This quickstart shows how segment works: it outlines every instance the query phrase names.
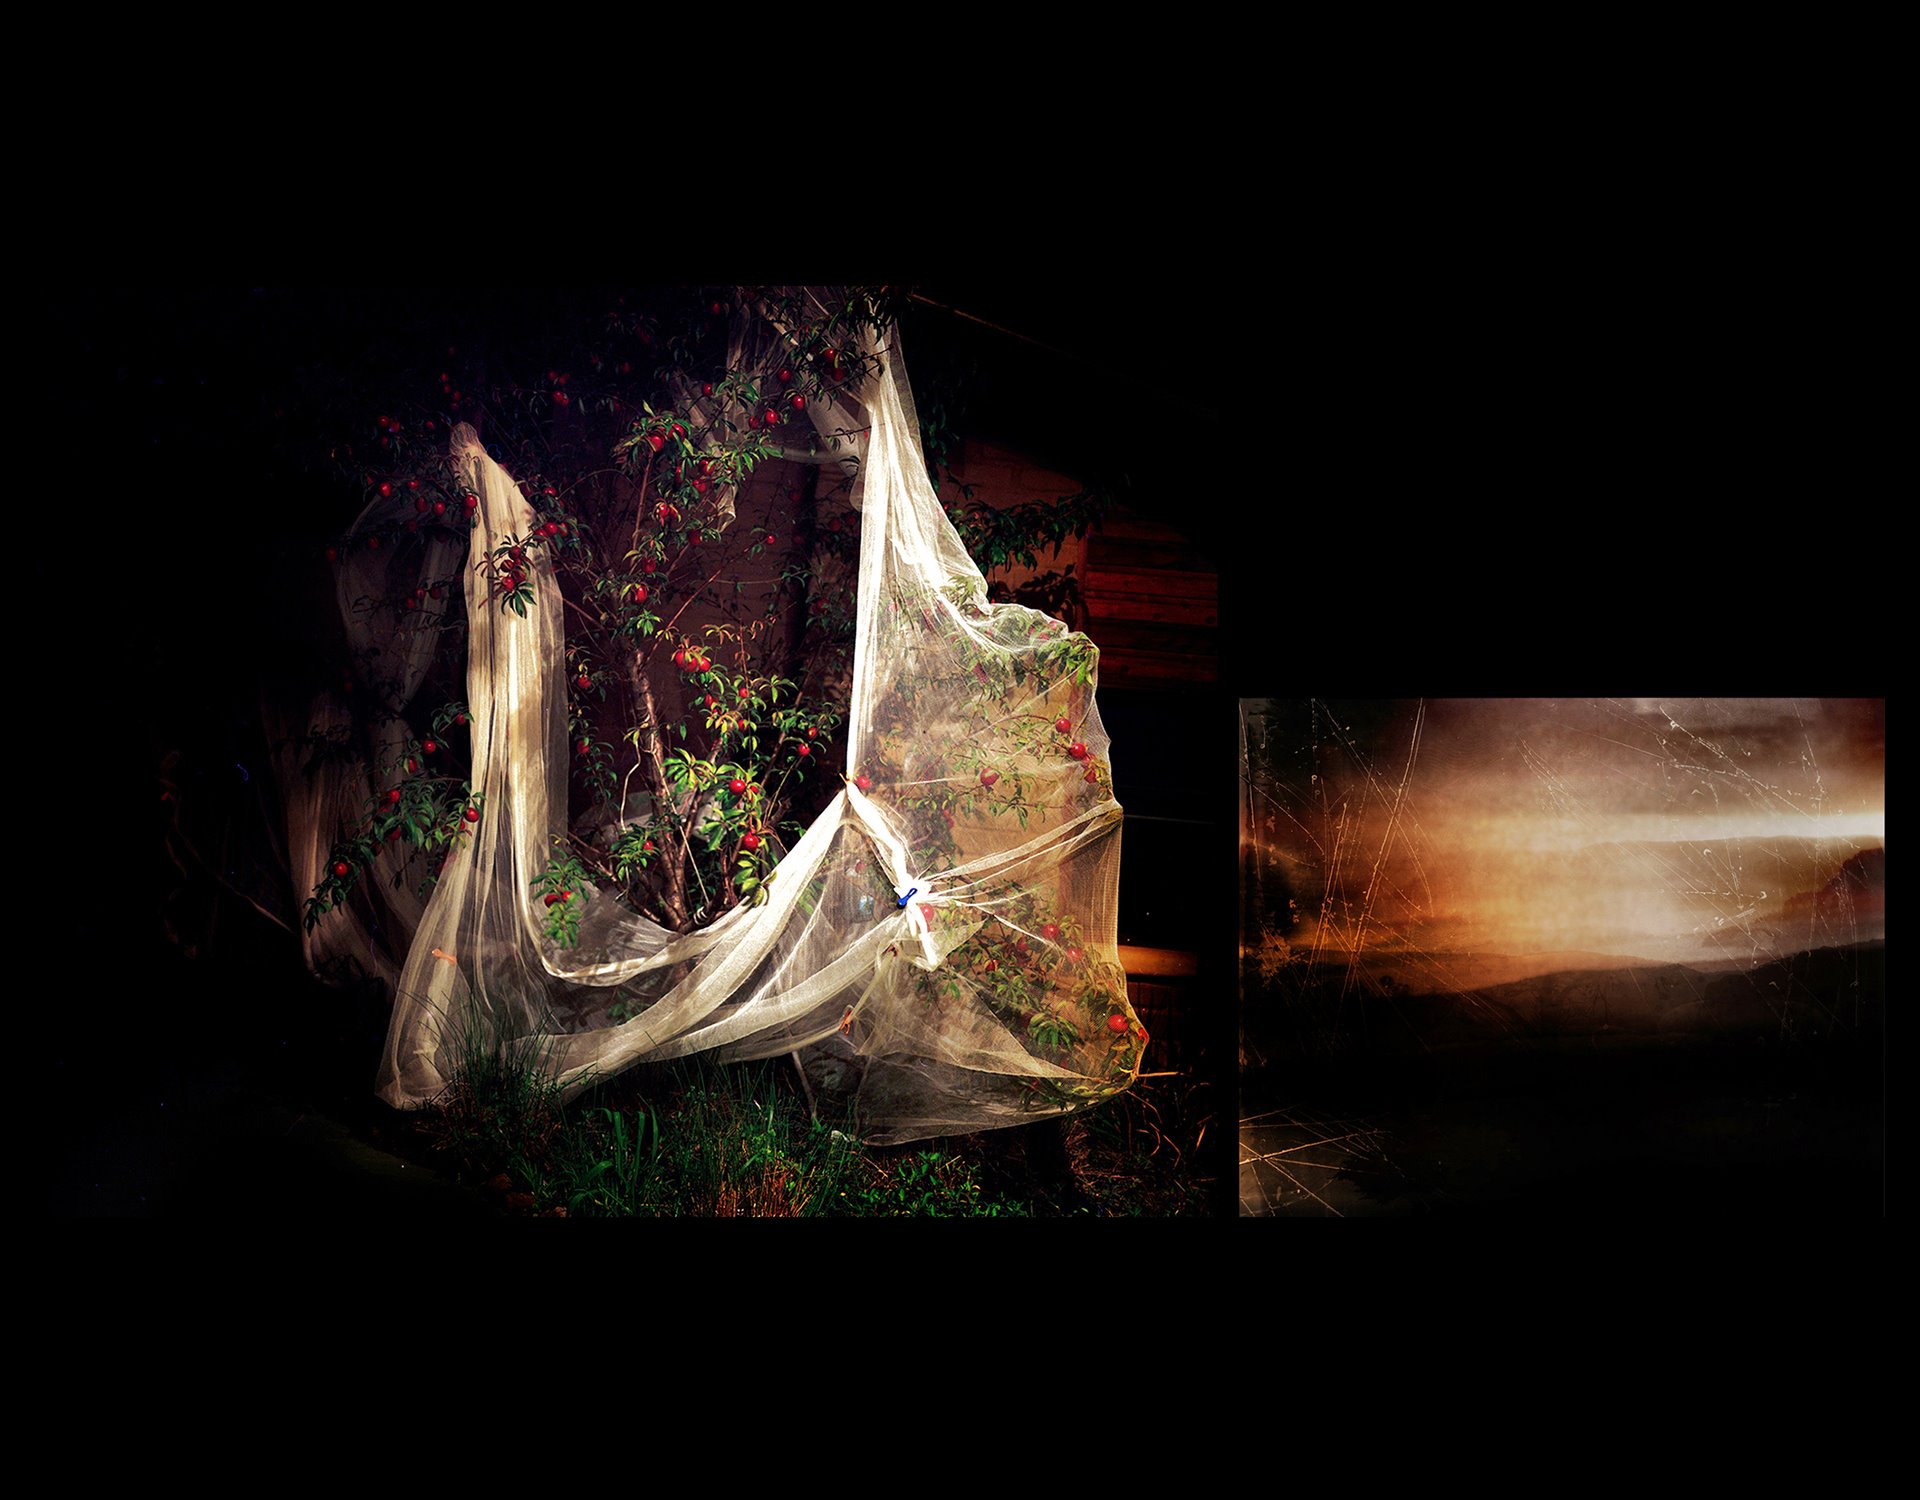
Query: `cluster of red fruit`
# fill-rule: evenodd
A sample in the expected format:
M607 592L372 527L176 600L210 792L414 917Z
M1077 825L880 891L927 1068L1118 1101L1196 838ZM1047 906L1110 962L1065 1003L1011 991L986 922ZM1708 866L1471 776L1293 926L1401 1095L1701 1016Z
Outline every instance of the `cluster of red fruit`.
M1076 761L1090 762L1090 750L1083 740L1073 740L1067 748L1067 755ZM1062 735L1070 734L1073 728L1070 718L1063 716L1055 721L1054 727ZM1098 774L1093 765L1089 763L1083 779L1090 784L1098 782Z
M694 674L700 674L711 670L711 660L697 649L684 646L675 652L673 660L676 666Z
M550 892L544 898L544 905L549 908L558 903L565 903L571 900L572 892L567 889L555 892Z

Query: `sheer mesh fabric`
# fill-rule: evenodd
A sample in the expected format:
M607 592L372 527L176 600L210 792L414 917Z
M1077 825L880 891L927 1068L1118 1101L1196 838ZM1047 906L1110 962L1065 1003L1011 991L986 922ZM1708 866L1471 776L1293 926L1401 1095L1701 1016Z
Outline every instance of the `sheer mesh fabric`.
M345 953L394 983L396 1000L376 1087L396 1107L422 1106L444 1090L476 1033L518 1049L573 1093L634 1063L706 1052L727 1060L800 1053L823 1105L851 1104L859 1133L878 1144L1017 1123L1081 1107L1129 1086L1145 1043L1115 951L1121 816L1094 694L1096 653L1086 638L1026 606L993 603L928 479L896 341L867 340L875 371L857 393L808 409L816 428L840 440L822 459L848 467L861 526L852 698L842 789L780 861L759 904L740 904L697 932L673 934L607 889L585 888L574 946L550 941L534 886L569 823L563 599L544 554L530 554L535 602L524 617L498 607L481 563L498 540L534 524L527 498L464 423L453 434L452 459L480 502L466 555L438 540L403 558L356 550L340 584L350 632L382 630L354 601L381 594L389 567L465 581L440 607L466 610L474 802L480 813L422 905L385 885L325 919L309 938L310 963ZM373 790L363 768L331 765L296 788L288 824L296 878L318 878L325 842ZM431 609L386 631L388 740L405 742L400 716L431 660ZM734 349L782 332L743 321Z

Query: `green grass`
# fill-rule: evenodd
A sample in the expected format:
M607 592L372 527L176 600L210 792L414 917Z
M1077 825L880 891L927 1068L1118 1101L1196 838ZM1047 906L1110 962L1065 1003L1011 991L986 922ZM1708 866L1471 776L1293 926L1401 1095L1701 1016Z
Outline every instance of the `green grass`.
M508 1211L570 1217L903 1217L1154 1216L1206 1213L1206 1188L1193 1163L1208 1121L1194 1110L1195 1087L1178 1079L1151 1081L1067 1121L892 1148L862 1147L844 1123L812 1120L785 1059L725 1066L703 1058L633 1069L565 1108L536 1060L477 1044L469 1049L452 1087L420 1120L424 1139L457 1177L496 1190Z

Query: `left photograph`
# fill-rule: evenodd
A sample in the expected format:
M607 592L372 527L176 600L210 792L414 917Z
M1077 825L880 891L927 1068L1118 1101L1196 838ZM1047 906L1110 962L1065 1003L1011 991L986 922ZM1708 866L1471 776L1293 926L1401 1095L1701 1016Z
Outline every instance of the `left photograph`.
M154 649L173 686L148 721L163 880L149 942L155 986L221 1023L191 1036L142 1010L111 1109L68 1147L50 1207L79 1215L292 1211L564 1217L1174 1216L1218 1212L1232 1100L1205 997L1219 976L1170 872L1203 857L1217 831L1206 813L1163 799L1151 727L1217 684L1215 560L1148 503L1157 486L1059 413L1101 395L1101 335L1033 291L960 287L679 285L475 295L255 289L118 295L65 312L96 380L138 387L155 449L241 475L199 574L225 580L170 618Z

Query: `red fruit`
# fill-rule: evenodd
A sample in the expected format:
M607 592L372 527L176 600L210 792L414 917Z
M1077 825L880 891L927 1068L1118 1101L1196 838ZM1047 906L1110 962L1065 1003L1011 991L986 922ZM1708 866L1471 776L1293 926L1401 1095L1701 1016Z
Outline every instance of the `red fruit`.
M1071 728L1071 720L1064 716L1055 721L1055 727L1057 731L1064 734L1069 732Z
M710 693L704 697L704 705L710 712L716 705L716 700Z
M702 537L700 533L696 531L689 536L689 544L696 547L702 544Z
M777 378L782 385L786 384L790 382L791 378L791 370L783 368L778 371Z
M642 566L642 571L646 573L651 574L655 572L657 564L656 560L652 558L648 558L643 561Z
M338 549L333 547L326 548L326 559L330 562L337 562L338 558Z
M670 428L672 435L678 438L685 438L687 432L682 425L675 421Z
M548 893L544 898L544 903L546 907L550 908L555 904L558 899L557 895L553 893Z
M811 740L817 737L817 727L809 727L807 730L807 738Z
M402 831L399 826L395 826L388 831L387 838L389 842L395 842L399 841L402 835Z
M642 585L635 585L632 590L632 602L636 604L644 604L648 597L648 590Z
M569 902L572 894L570 890L564 890L559 893L559 899L563 904Z
M446 503L442 500L434 500L432 507L433 513L438 516L446 513Z
M1070 946L1065 950L1067 959L1071 962L1078 963L1083 956L1083 950L1077 946Z
M430 755L437 752L437 741L428 738L423 744L423 749L425 753Z
M989 770L981 772L979 779L982 785L989 788L997 782L999 773Z
M349 865L344 862L336 862L333 868L335 876L343 878L349 874Z
M855 779L855 784L860 791L865 792L870 789L871 783L870 778L865 775L860 775Z
M1076 760L1085 760L1089 753L1085 743L1076 741L1069 748L1069 755Z
M770 547L775 545L777 540L774 535L768 534L765 538L765 545Z
M416 499L416 508L418 512L424 514L429 508L429 502L427 498L419 495Z
M748 424L751 429L758 429L763 425L762 419L758 413L749 415Z
M1136 1022L1132 1028L1133 1034L1139 1039L1144 1042L1147 1038L1148 1033L1142 1024Z
M720 301L715 301L710 306L710 313L715 316L721 315L724 310L724 306Z
M585 690L591 688L591 678L584 674L577 678L577 685L580 689Z
M740 732L745 732L748 728L748 723L743 719L736 720L737 728Z
M743 779L735 778L729 782L729 791L736 796L744 794L747 789L748 783Z
M1098 784L1098 773L1090 767L1082 780L1090 784Z
M643 842L643 852L652 852L656 849L652 841L649 839Z
M389 805L396 804L402 800L402 792L398 789L391 789L387 795L387 801Z
M998 969L997 960L989 959L985 966L985 972L992 972Z
M802 757L810 755L812 747L802 742L798 747L798 752Z
M657 453L664 447L664 439L658 434L648 434L647 441L653 451Z
M804 396L796 392L790 399L791 406L796 411L804 411L806 403Z
M1124 1033L1128 1030L1128 1024L1124 1015L1116 1014L1111 1016L1108 1024L1111 1031L1117 1034Z
M1041 936L1045 939L1050 941L1056 939L1059 935L1059 928L1057 924L1049 923L1043 926L1041 930Z
M417 759L410 757L406 763L406 768L409 774L414 774L418 772L419 766Z
M756 850L760 844L760 839L756 834L750 833L742 838L742 847L749 852Z
M756 784L749 786L748 795L750 799L758 798L761 794L761 788Z
M677 650L673 658L675 665L683 667L686 665L687 658L684 650Z
M577 750L580 755L587 755L591 749L589 740L582 739L577 744Z
M467 716L463 713L456 714L455 723L461 727L465 727L468 722Z
M378 493L381 498L390 498L394 492L391 483L382 481L378 487Z
M377 535L368 537L368 546L370 550L378 550L380 543L379 537Z
M743 700L747 699L750 695L749 690L746 686L741 686L738 691L738 697Z
M702 394L707 397L711 397L714 389L712 383L705 383L702 387Z
M464 509L470 514L478 509L479 500L477 495L470 493L464 497Z

